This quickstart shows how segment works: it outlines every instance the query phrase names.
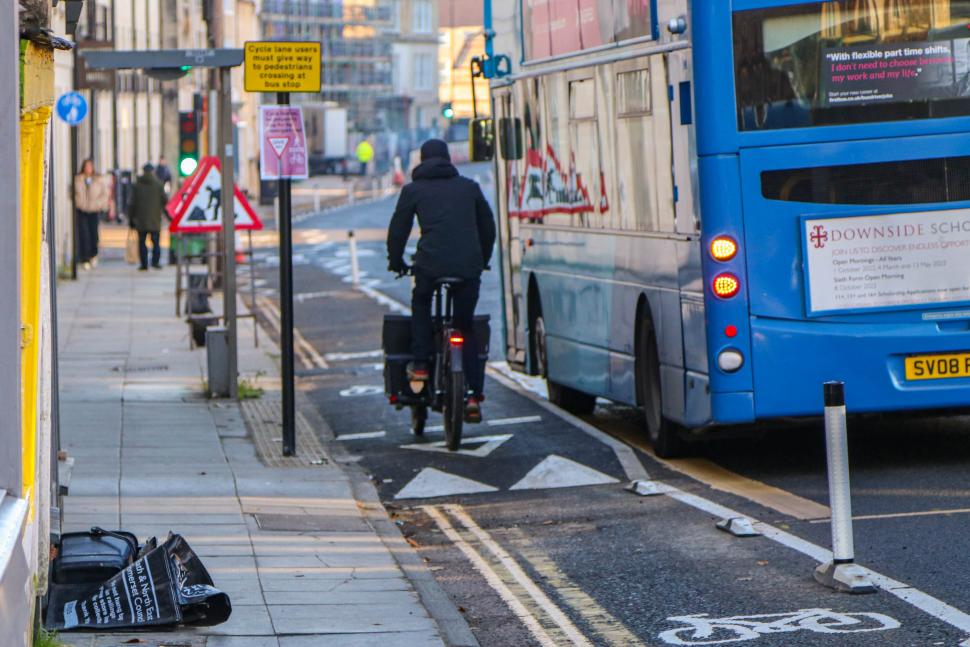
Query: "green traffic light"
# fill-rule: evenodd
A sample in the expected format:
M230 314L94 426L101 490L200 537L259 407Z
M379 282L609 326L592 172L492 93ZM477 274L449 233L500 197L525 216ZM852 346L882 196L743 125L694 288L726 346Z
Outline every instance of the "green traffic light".
M180 173L184 176L189 176L195 171L198 165L198 161L192 157L185 157L180 160L179 165Z
M442 115L447 119L452 119L455 114L453 107L449 104L444 107L442 111Z

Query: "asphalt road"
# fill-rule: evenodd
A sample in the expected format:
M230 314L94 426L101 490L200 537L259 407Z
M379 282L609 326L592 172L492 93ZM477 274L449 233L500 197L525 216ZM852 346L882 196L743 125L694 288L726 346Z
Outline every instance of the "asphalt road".
M604 403L584 423L537 402L535 381L487 380L486 424L467 428L462 451L452 455L441 448L440 418L433 414L425 438L412 436L407 411L397 411L384 400L379 349L382 314L408 302L409 284L387 275L381 234L393 207L393 198L316 215L299 223L296 274L299 383L350 453L358 457L405 534L424 556L440 585L458 604L482 645L728 644L741 641L756 645L958 645L970 635L970 574L967 567L967 523L970 519L970 450L966 418L874 418L849 420L857 561L884 577L876 595L852 596L831 591L813 581L812 572L830 544L823 437L819 423L751 430L705 444L694 459L661 462L649 453L635 410ZM258 268L271 330L277 260L272 249L260 251ZM765 536L739 538L714 529L715 520L736 514L751 518ZM351 289L345 231L357 231L363 291ZM480 309L500 322L498 280L486 275ZM671 489L665 495L640 497L624 489L635 476ZM486 165L465 169L487 182L491 174ZM493 334L492 357L501 360L501 338Z

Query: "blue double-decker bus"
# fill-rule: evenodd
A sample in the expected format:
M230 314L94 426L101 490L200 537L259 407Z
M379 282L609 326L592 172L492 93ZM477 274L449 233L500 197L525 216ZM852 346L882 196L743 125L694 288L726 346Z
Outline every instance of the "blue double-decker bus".
M597 396L643 408L647 432L658 455L683 452L683 432L775 418L821 414L823 381L845 380L848 410L855 412L948 409L970 404L970 1L964 0L522 0L508 0L493 7L496 50L513 56L512 75L492 82L508 362L515 368L547 378L550 400L574 412L590 412Z

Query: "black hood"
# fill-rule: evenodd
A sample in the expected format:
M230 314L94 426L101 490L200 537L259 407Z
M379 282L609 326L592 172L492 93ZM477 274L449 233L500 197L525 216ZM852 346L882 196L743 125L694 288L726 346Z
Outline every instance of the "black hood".
M421 163L412 171L412 178L415 180L446 179L458 176L459 172L449 160L436 157Z
M450 161L450 155L447 143L439 139L430 139L423 143L420 149L420 157L422 162L426 161L433 158L443 158Z
M146 172L136 178L136 182L144 184L148 183L153 184L158 182L153 173Z

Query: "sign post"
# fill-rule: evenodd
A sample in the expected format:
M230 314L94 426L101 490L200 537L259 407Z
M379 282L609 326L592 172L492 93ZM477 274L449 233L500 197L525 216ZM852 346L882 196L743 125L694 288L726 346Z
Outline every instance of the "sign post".
M306 140L301 108L289 106L291 92L319 93L320 89L321 43L297 42L246 42L244 49L244 85L247 92L271 92L277 94L277 106L262 106L260 112L260 156L261 179L279 181L278 201L279 263L280 275L279 284L281 323L282 403L282 452L285 457L296 455L293 329L292 233L291 180L308 177Z
M56 104L56 111L59 118L71 126L71 183L70 187L71 205L71 229L72 235L71 278L77 280L77 259L79 250L77 214L75 200L74 175L79 172L78 165L78 134L76 126L86 117L88 110L86 101L80 93L73 91L61 95ZM75 66L75 78L77 73Z

